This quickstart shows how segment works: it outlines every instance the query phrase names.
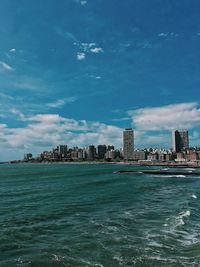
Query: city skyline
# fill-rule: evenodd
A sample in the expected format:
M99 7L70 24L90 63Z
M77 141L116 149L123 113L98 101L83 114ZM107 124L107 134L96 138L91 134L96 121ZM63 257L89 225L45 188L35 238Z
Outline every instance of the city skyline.
M94 145L90 145L87 147L71 147L67 145L59 145L49 151L42 151L38 156L33 156L31 152L24 155L24 160L11 161L11 163L32 162L32 163L51 162L87 162L129 162L141 164L167 164L171 165L182 164L189 164L193 166L199 165L200 159L200 147L189 147L189 136L187 130L176 130L172 131L172 148L168 149L158 148L151 148L135 149L134 144L135 141L134 136L134 132L132 128L126 128L123 132L123 149L117 149L112 145L106 145L100 144L96 146Z
M200 80L199 73L200 18L199 14L200 4L197 0L187 1L167 1L157 0L149 1L145 0L137 1L99 0L93 1L71 0L65 1L45 0L40 3L32 1L2 0L0 14L0 33L1 37L0 50L0 149L4 152L0 154L0 161L22 158L24 154L30 152L37 155L42 150L47 150L59 144L67 144L85 146L92 144L112 144L118 147L122 147L122 133L124 128L133 128L135 137L135 147L171 147L171 140L170 136L173 129L188 129L190 134L190 146L200 145L200 114L199 91Z
M57 160L68 159L91 160L97 159L101 160L106 159L114 159L115 157L118 159L122 159L126 161L133 160L145 160L149 158L150 161L154 160L163 161L167 161L174 160L176 155L180 160L186 154L192 155L191 158L195 158L192 153L196 154L197 158L195 160L199 157L200 146L189 146L189 135L188 130L173 130L172 133L171 148L155 147L144 147L139 149L134 147L135 141L134 130L131 128L125 128L122 133L123 147L115 147L111 144L96 144L98 145L91 144L87 146L83 147L78 146L78 145L71 147L70 144L61 145L57 145L57 147L50 150L40 151L39 155L34 155L31 153L24 154L24 159L37 159L38 157L41 159L52 159ZM169 156L166 159L166 154ZM147 152L149 154L147 157ZM67 154L70 152L70 155Z

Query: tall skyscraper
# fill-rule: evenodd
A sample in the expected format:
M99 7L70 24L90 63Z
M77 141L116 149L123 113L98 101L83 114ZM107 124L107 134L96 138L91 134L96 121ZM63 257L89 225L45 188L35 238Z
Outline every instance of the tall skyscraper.
M59 155L63 158L67 156L67 145L60 145L58 146L57 147L57 148Z
M88 154L87 158L90 160L94 160L95 159L96 151L95 146L94 145L90 145L88 148Z
M134 142L134 132L132 128L126 128L123 132L123 147L124 159L127 160L131 160L133 158Z
M98 145L98 158L100 159L104 159L105 157L106 151L107 153L107 149L106 145Z
M187 130L183 130L179 131L180 130L174 130L172 133L172 143L173 151L176 152L181 152L183 149L188 148L189 148L189 141L188 132Z

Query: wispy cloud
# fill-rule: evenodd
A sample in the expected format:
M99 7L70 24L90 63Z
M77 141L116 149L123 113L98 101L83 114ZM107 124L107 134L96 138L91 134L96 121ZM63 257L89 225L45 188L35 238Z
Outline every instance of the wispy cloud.
M82 43L80 44L80 48L85 52L89 52L92 47L95 47L96 44L93 42L89 43Z
M93 53L97 53L95 54L99 53L102 53L103 51L104 50L100 47L94 47L96 48L92 48L89 50Z
M166 37L170 34L167 32L168 33L161 32L163 33L159 33L158 36L161 37Z
M47 103L47 106L53 108L60 108L67 104L75 102L77 99L78 98L71 96L73 97L69 97L57 100L57 101L49 103Z
M15 50L17 49L13 48L8 51L11 53L15 53L17 51Z
M21 121L25 120L25 118L24 114L17 109L16 108L12 108L8 111L11 113L15 115L21 120L23 120Z
M157 35L160 37L177 37L180 35L178 33L170 32L162 32Z
M74 34L68 31L66 31L59 27L55 27L54 30L56 33L57 34L72 42L78 43L79 42L77 38L76 38Z
M86 54L90 54L91 53L96 54L103 53L104 51L102 47L97 47L96 43L95 42L92 42L88 43L80 43L82 44L75 43L75 45L79 47L80 51L80 52L77 53L77 58L78 60L82 60L85 59L86 55Z
M80 3L82 6L87 5L87 1L85 0L81 0Z
M112 121L117 122L124 121L128 121L132 119L129 117L124 117L122 118L118 118L112 119Z
M8 64L2 61L0 61L0 68L6 71L9 71L10 72L14 70L14 68Z
M11 101L17 99L15 98L14 97L4 93L0 93L0 98L4 99L5 100L10 100Z
M39 92L42 92L47 91L47 87L45 83L42 79L32 76L22 75L24 76L17 77L19 78L15 77L12 81L8 82L9 87L24 90Z
M75 2L83 6L87 5L87 1L85 0L75 0Z

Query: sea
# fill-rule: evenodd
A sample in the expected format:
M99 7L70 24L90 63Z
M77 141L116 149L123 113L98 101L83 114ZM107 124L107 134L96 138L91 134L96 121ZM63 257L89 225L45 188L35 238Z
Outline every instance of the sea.
M59 267L63 266L72 267L116 267L120 266L163 267L200 266L200 174L196 176L189 175L194 169L184 168L184 175L177 174L167 175L143 174L142 170L149 167L139 167L128 165L110 164L3 164L0 167L0 267ZM138 170L138 173L118 173L119 170ZM156 169L163 167L152 167Z

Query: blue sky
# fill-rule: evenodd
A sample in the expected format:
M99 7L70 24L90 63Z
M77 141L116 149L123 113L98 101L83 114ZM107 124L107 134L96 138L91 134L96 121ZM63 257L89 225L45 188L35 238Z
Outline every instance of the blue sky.
M135 131L135 141L136 147L171 147L171 130L177 128L189 128L191 145L200 145L200 107L199 102L200 74L200 2L196 0L167 1L157 0L128 0L124 1L114 0L44 0L40 1L12 0L1 0L0 16L0 145L1 151L0 160L20 158L27 152L39 153L43 150L47 150L59 144L86 146L90 144L110 143L120 148L122 144L122 131L124 127L133 127Z

